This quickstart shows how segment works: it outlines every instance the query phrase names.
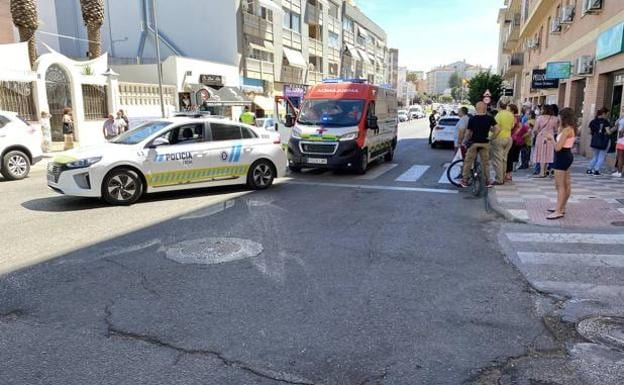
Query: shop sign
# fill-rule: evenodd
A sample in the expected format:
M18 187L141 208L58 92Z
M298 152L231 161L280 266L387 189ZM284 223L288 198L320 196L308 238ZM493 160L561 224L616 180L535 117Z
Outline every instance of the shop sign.
M600 34L597 40L596 57L597 60L602 60L620 53L624 51L624 23L620 23L608 29Z
M306 87L302 85L298 85L286 84L288 85L284 85L284 92L283 90L284 97L289 97L287 98L296 97L301 98L305 97Z
M561 61L559 62L551 62L547 63L546 74L546 79L551 80L567 79L570 78L572 66L572 63L568 61Z
M536 69L532 71L531 89L543 89L558 88L559 84L559 79L546 79L546 69Z
M209 86L223 86L223 78L221 75L207 74L201 74L200 77L199 82L204 85Z

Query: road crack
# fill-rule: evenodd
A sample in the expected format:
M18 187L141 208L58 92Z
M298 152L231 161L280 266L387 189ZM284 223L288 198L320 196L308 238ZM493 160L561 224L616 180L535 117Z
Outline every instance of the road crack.
M281 383L295 385L317 385L313 382L287 373L283 373L269 369L255 367L247 363L229 358L217 351L206 349L193 349L180 346L170 342L165 341L154 335L137 333L123 330L114 326L111 319L112 313L111 309L114 304L112 302L104 308L107 338L122 338L137 341L160 348L172 350L178 353L174 361L175 366L182 360L184 356L195 356L212 357L218 360L225 366L234 369L241 370L256 376Z
M132 268L120 262L111 259L109 257L101 259L104 261L119 267L123 270L136 275L139 277L139 285L145 290L156 297L161 298L160 294L154 289L149 286L149 280L146 275L142 272L138 270Z

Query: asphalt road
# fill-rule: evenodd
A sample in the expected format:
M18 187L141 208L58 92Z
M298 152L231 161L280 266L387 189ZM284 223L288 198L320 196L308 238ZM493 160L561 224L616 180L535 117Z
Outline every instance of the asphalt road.
M153 196L129 208L110 208L95 201L57 196L46 190L41 169L24 182L0 182L3 231L0 270L6 272L37 262L48 261L0 276L0 384L354 384L459 384L482 380L486 369L525 354L530 346L550 347L553 341L534 309L534 298L520 274L505 259L496 241L497 218L484 212L483 204L438 182L453 151L428 149L425 122L401 126L401 139L394 164L376 164L365 178L347 174L311 172L292 176L267 191L250 193L243 189L215 189Z

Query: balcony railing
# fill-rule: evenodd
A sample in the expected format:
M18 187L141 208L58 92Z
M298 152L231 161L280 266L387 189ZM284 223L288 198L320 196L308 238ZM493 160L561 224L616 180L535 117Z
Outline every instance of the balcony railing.
M309 54L311 55L323 57L323 43L319 40L314 39L310 38L309 41Z
M283 45L300 51L302 48L302 35L299 33L288 29L284 29L282 35Z
M308 3L306 9L307 13L306 14L306 21L308 24L317 25L322 25L323 23L323 14L322 10Z
M274 64L270 62L263 61L255 59L247 58L246 61L246 77L250 78L259 79L270 81L274 81Z
M303 69L286 65L282 65L281 82L288 83L299 84L303 84L304 81L303 76Z
M513 53L509 58L509 65L512 66L523 66L524 64L524 53L520 52L518 53Z
M260 39L273 41L273 24L270 22L256 15L250 14L245 11L243 25L244 23L244 33L260 38Z
M309 71L308 74L308 84L312 85L317 84L322 82L325 77L322 72L313 71Z

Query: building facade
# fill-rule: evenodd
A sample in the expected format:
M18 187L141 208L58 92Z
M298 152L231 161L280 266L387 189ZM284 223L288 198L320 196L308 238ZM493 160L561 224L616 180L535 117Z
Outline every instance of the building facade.
M388 63L389 79L390 83L394 89L398 89L399 82L398 81L399 59L399 50L395 48L392 48L388 50L389 59L388 57Z
M448 91L450 87L449 83L453 74L457 74L462 79L470 80L477 74L485 70L483 67L469 64L464 61L460 61L446 65L437 67L428 72L426 77L427 85L427 93L430 95L439 95Z
M589 145L588 125L598 109L605 107L609 109L613 121L623 113L624 65L623 45L624 35L624 2L617 0L508 0L505 8L501 10L501 33L501 61L503 65L501 72L506 79L512 80L515 87L515 99L519 102L541 105L555 103L562 107L572 107L578 115L581 129L581 150L585 151Z

